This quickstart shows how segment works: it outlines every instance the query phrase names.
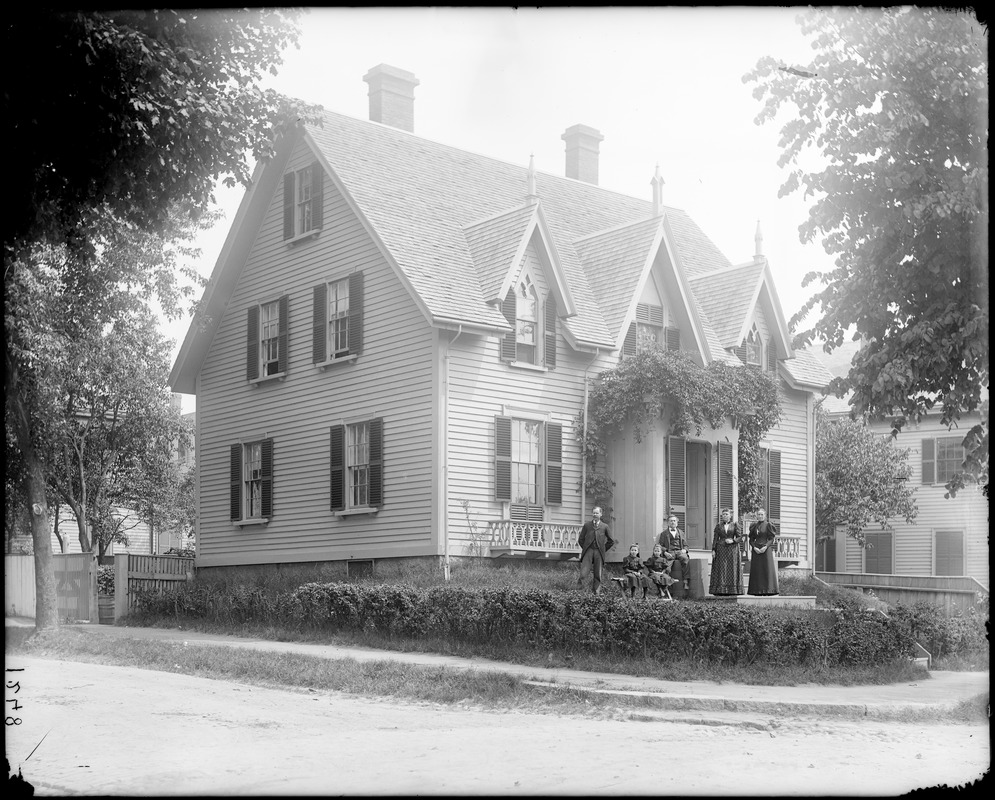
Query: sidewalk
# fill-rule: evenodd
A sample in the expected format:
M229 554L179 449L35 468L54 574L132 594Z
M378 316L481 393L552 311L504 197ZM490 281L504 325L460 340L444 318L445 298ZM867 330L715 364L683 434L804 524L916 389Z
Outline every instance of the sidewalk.
M942 713L959 703L989 691L989 672L931 672L929 677L915 683L892 685L830 686L761 686L703 681L671 681L607 673L597 673L563 668L526 666L477 658L464 658L438 654L402 652L361 647L295 642L282 642L170 629L113 626L85 623L72 626L90 635L177 642L209 646L223 646L270 652L289 652L329 659L352 659L358 661L396 661L429 667L440 667L512 674L537 685L566 686L581 690L652 697L655 709L721 712L746 712L780 716L788 714L824 716L898 718L905 714ZM31 619L5 618L7 625L34 625Z

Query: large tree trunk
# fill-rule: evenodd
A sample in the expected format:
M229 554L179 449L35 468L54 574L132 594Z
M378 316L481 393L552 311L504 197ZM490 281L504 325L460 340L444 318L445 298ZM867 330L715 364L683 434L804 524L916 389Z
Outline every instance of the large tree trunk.
M36 582L36 630L58 628L59 620L50 526L46 494L46 480L42 464L35 451L31 437L30 419L21 392L20 376L16 365L8 352L6 361L8 422L14 431L18 447L22 455L26 471L24 483L32 533Z

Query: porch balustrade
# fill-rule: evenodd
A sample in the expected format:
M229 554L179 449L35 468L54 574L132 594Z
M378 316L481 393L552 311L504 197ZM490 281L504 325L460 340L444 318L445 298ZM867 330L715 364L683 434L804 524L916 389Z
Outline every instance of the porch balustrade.
M489 522L490 544L490 555L500 555L567 559L580 556L579 537L582 525L544 522L524 522L508 520L498 520Z
M796 562L800 560L800 543L803 536L790 534L781 534L776 539L776 547L775 556L778 561L792 561Z

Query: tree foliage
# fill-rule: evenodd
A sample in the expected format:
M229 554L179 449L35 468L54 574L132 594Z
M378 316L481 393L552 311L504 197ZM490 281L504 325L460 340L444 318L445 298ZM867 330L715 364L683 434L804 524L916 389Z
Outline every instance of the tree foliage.
M911 524L918 514L914 498L915 490L907 484L913 470L908 461L909 450L896 447L894 437L876 436L860 422L849 418L833 419L820 405L816 412L816 515L817 537L823 539L832 537L839 528L845 529L847 535L864 545L866 529L874 523L887 530L890 520L901 517Z
M613 483L604 471L608 442L629 424L637 443L665 412L671 436L699 435L704 427L718 428L733 416L739 421L739 492L741 509L748 512L758 507L762 497L759 445L764 434L780 420L781 408L775 379L755 366L734 366L716 361L703 368L684 353L649 347L599 375L592 384L588 401L587 424L579 420L578 429L587 463L586 493L607 509L610 505Z
M303 121L315 121L315 109L260 88L257 80L279 67L285 48L298 42L297 12L277 10L206 11L184 10L63 11L33 6L18 11L5 26L4 52L11 79L4 88L5 141L13 154L6 183L8 200L4 247L6 359L6 424L8 443L18 453L35 554L37 628L58 625L49 523L50 450L59 409L65 398L45 389L60 384L50 376L66 344L94 339L117 315L122 285L135 290L139 299L154 297L168 308L173 284L145 258L135 268L103 257L121 233L162 234L161 243L148 240L154 255L170 237L170 213L183 207L189 221L209 207L216 180L248 182L248 154L264 159L272 153L277 138Z
M311 119L314 109L257 86L260 77L276 70L287 47L298 43L297 12L281 10L203 11L185 10L64 11L32 7L20 10L5 26L5 57L14 80L8 81L3 95L6 141L14 157L7 175L8 209L5 238L7 246L86 241L80 235L87 213L106 205L114 216L147 229L164 224L170 204L181 198L204 208L219 178L247 183L249 176L248 154L262 160L271 155L275 138L304 117ZM27 67L43 63L44 70Z
M820 287L790 322L794 327L816 308L822 317L796 337L796 346L820 337L829 353L849 336L865 341L846 376L830 385L839 397L851 390L854 415L891 419L895 431L942 406L942 421L952 427L966 414L979 413L981 420L965 434L966 467L948 486L952 494L968 480L988 481L988 91L987 34L972 13L905 6L883 9L814 9L797 18L815 53L811 63L798 68L765 56L743 80L755 83L754 96L763 103L757 124L787 118L781 130L779 165L790 169L780 194L801 190L814 201L807 221L799 229L803 243L821 236L826 252L835 257L834 269L807 274L803 283ZM809 171L810 157L824 166Z

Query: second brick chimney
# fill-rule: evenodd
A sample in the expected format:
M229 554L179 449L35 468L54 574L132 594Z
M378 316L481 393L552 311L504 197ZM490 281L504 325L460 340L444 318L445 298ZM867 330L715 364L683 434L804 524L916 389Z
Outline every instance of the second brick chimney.
M414 89L419 83L413 73L385 64L381 64L372 68L362 79L369 84L369 116L371 121L378 122L411 132L414 130L413 104L414 100Z
M599 143L605 138L598 130L582 124L577 124L567 129L561 137L566 143L566 177L576 179L596 185L598 184L598 167Z

